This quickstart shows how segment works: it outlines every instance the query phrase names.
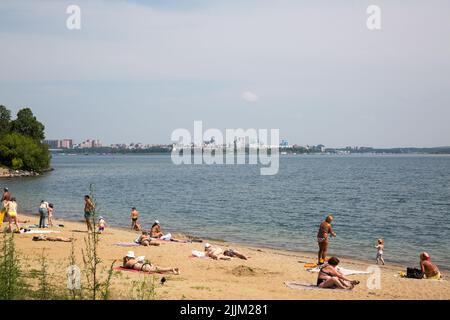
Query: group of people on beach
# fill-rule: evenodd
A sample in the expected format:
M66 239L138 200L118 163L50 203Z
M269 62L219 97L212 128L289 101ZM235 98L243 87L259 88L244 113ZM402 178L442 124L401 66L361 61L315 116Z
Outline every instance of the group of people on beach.
M320 224L317 236L317 240L319 249L318 254L318 265L320 269L317 282L317 286L324 288L352 289L355 285L359 284L359 281L353 281L344 276L338 269L339 259L336 257L332 257L327 260L327 255L330 237L337 237L332 227L332 223L334 219L332 215L328 215L322 223ZM420 271L426 279L441 279L441 274L437 266L431 262L431 256L426 252L422 252L420 255ZM378 239L375 248L377 250L376 257L377 264L385 265L384 254L384 239Z
M12 196L8 188L4 187L1 199L0 212L0 221L2 225L6 217L8 220L8 232L13 232L13 224L16 227L14 232L19 232L24 228L21 228L18 216L18 204L16 198ZM40 216L38 228L45 228L48 226L53 226L53 221L52 221L54 205L53 204L43 200L41 200L38 211ZM47 222L49 224L46 224L46 219L48 219Z
M327 258L330 237L336 237L332 224L334 219L332 215L328 215L320 225L317 235L318 248L318 260L319 272L316 285L321 288L353 289L360 282L348 278L340 272L338 266L341 261L336 257ZM143 230L138 222L139 214L136 207L132 207L130 215L131 223L131 229L135 231L142 231L137 242L144 246L157 246L161 245L153 240L163 240L179 242L183 240L174 239L170 233L164 235L159 221L156 219L149 230ZM19 231L20 228L17 212L17 202L8 189L4 187L1 199L0 221L3 225L4 218L8 217L8 231L13 233L13 223ZM180 274L179 268L173 267L164 268L154 265L147 261L135 257L133 251L129 251L123 259L123 268L132 269L147 272L154 272ZM95 224L95 203L88 194L84 198L84 216L88 232L93 232L96 227L98 233L103 233L107 225L106 221L101 215ZM248 257L232 249L223 250L206 242L204 246L204 256L217 260L228 260L234 257L246 260ZM430 255L423 251L420 255L420 271L425 279L441 279L439 268L431 261ZM43 199L39 206L39 228L47 228L46 219L49 227L53 226L53 215L54 205ZM378 239L375 246L377 264L385 264L384 255L385 244L383 239ZM56 238L40 236L32 239L36 241L61 241L68 242L74 239Z

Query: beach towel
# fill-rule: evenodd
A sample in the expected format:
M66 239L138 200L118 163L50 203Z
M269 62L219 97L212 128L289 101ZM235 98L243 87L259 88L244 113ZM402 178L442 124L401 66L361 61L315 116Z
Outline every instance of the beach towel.
M120 267L115 267L114 270L117 271L125 271L138 273L151 274L156 274L159 273L155 271L153 272L146 272L133 269L131 269Z
M115 243L114 245L122 247L127 247L140 246L140 244L136 243L132 243L118 242L120 243Z
M362 271L356 270L346 269L342 267L337 267L337 268L344 276L360 274L369 274L371 273L366 271ZM316 273L320 272L320 268L318 267L314 268L306 269L306 271Z
M24 234L40 234L57 233L61 233L60 231L46 230L30 230L23 233Z
M351 290L339 289L335 289L321 288L316 285L310 283L306 283L293 281L286 281L285 284L288 287L292 289L312 290L316 290L325 291L323 290L329 291L348 292L352 291Z
M192 250L192 257L202 258L206 258L206 254L203 252L196 250Z

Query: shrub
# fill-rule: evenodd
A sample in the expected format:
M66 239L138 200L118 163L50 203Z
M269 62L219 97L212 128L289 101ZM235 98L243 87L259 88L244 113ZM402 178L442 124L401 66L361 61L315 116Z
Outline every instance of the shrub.
M48 151L48 147L33 139L17 133L9 133L0 138L0 163L12 168L17 169L29 170L33 171L40 172L48 168L50 163L50 156Z

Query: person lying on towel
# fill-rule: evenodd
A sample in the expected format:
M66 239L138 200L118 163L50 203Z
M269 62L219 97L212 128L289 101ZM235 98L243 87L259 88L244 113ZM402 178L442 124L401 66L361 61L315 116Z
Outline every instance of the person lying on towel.
M123 268L136 270L139 271L151 273L151 272L164 273L171 273L175 275L180 275L180 270L176 267L161 267L154 265L149 262L144 260L144 257L136 258L134 252L135 251L129 251L123 259Z

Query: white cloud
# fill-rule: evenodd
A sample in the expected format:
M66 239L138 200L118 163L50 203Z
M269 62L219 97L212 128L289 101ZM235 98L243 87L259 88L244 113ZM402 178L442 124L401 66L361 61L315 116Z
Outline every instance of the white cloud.
M259 97L254 93L250 91L246 91L242 93L242 99L246 101L251 103L256 102L259 100Z

